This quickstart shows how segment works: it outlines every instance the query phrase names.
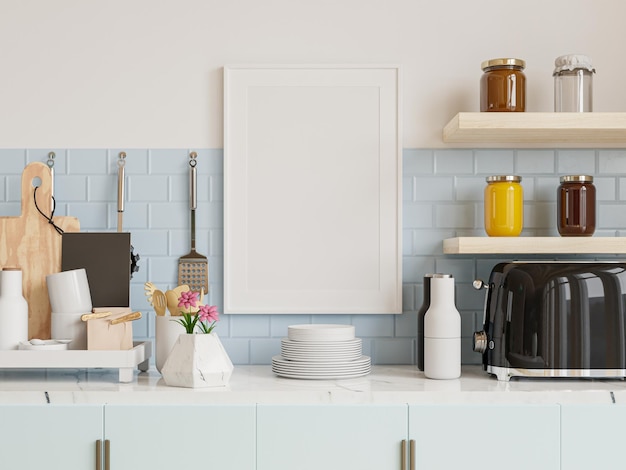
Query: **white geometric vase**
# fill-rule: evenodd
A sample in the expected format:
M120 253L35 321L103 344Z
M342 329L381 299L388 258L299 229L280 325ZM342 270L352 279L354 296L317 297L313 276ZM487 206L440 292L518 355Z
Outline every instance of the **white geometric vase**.
M161 371L164 380L166 385L191 388L225 386L227 385L232 374L234 367L216 333L209 334L181 334L169 355Z

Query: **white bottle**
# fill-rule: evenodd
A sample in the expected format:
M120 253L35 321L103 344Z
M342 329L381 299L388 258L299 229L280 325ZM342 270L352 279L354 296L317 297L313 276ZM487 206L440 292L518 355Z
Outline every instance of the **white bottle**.
M20 342L28 340L28 306L27 302L23 296L22 275L21 269L17 268L3 268L0 274L0 350L8 350L17 349Z
M425 315L424 322L424 373L427 378L436 379L454 379L461 376L461 342L460 338L461 328L460 314L456 308L454 300L454 278L447 274L434 274L431 280L431 291L430 306Z

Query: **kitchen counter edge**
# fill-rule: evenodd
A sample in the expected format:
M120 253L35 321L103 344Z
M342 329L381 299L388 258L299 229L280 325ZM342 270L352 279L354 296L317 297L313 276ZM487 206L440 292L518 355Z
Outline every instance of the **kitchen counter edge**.
M121 404L125 405L174 404L196 405L207 404L240 405L267 404L413 404L417 405L458 404L505 404L626 404L626 382L620 379L604 380L576 379L515 379L508 382L499 381L485 373L480 366L463 366L461 378L453 380L431 380L413 366L373 366L370 374L361 378L333 380L303 380L282 378L275 375L269 366L236 366L228 386L222 387L190 389L166 386L158 371L151 369L147 372L136 372L135 379L129 383L118 383L117 371L104 369L77 369L57 370L45 369L0 371L0 405L39 404Z

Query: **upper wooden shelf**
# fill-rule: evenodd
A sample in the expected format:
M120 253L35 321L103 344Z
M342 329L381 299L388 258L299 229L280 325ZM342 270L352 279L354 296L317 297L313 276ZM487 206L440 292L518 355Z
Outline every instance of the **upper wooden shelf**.
M493 144L508 143L538 143L555 146L562 144L577 144L577 146L593 146L626 144L626 113L537 113L515 112L493 112L475 113L463 112L456 115L443 129L443 142L449 143Z
M457 237L443 240L443 254L622 254L626 253L626 237Z

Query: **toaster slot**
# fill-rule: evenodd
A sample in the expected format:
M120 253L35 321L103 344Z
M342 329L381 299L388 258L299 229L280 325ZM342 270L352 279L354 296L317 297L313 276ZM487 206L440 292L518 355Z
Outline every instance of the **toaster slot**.
M570 290L566 277L555 277L553 280L547 283L547 298L544 304L545 311L543 312L544 320L547 324L544 329L543 342L543 347L545 366L551 368L567 368L567 322L568 300L570 297Z
M568 277L571 297L569 304L567 337L568 357L568 368L581 369L589 369L591 366L591 333L589 297L586 276L579 274L574 274Z
M597 274L602 282L604 293L602 298L603 302L603 324L600 330L603 334L603 341L605 345L604 358L598 357L594 357L592 368L617 369L622 369L626 368L626 362L624 312L621 284L616 273L598 269Z

